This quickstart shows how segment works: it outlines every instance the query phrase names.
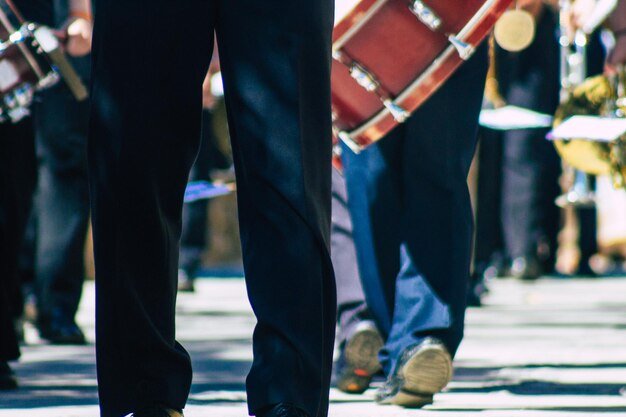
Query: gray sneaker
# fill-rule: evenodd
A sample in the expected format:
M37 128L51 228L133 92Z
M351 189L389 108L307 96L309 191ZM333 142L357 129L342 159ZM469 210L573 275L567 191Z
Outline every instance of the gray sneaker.
M451 356L442 342L437 339L428 337L418 344L409 347L404 351L394 372L376 394L376 401L380 404L392 404L410 408L418 408L432 403L434 394L440 392L451 381L453 372Z
M344 356L342 365L338 373L338 377L336 383L338 389L346 393L355 394L359 394L368 389L374 375L382 369L378 357L378 352L383 346L383 339L374 323L370 321L363 321L357 325L352 333L347 340L342 353Z

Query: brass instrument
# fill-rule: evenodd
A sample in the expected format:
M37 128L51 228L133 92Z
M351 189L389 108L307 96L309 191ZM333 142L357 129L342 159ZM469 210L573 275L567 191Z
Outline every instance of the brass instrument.
M589 78L578 86L574 88L568 99L560 105L555 116L556 124L573 115L599 115L605 117L626 117L626 97L624 89L626 85L626 79L623 69L616 74L609 77L603 75ZM579 139L555 141L556 149L564 160L576 169L592 175L608 175L612 177L614 188L626 188L626 137L622 137L612 142L603 142Z
M559 40L561 57L560 57L561 107L570 100L573 95L573 89L584 82L587 72L587 35L579 29L571 39L568 29L568 20L572 4L572 0L559 0L560 14ZM589 177L587 173L574 167L573 182L569 190L557 198L555 202L559 207L587 207L595 205L595 193L591 190ZM555 141L555 145L562 158L567 162L567 158L561 153L559 141ZM565 119L555 119L555 125Z

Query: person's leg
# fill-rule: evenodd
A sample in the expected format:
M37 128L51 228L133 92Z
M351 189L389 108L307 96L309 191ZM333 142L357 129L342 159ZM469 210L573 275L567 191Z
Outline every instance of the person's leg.
M353 235L362 287L371 316L385 339L391 330L395 291L395 278L400 268L399 250L401 243L400 219L403 196L401 174L396 168L400 156L405 126L399 126L381 141L366 148L357 155L344 145L342 156L348 196L348 204L353 225Z
M473 235L473 217L467 182L467 177L477 141L478 115L480 111L487 64L487 52L484 44L472 59L461 67L455 75L409 119L403 148L401 169L403 176L405 203L403 210L403 231L404 251L402 270L397 281L393 326L386 344L390 360L388 368L393 372L403 350L428 336L435 336L443 342L453 357L462 339ZM429 306L430 315L423 314L424 306ZM445 108L463 109L461 111L440 111ZM449 310L448 315L442 310L442 306ZM424 291L419 290L420 285L424 287Z
M349 393L361 393L367 389L374 374L380 370L380 363L377 355L384 342L373 320L367 304L358 267L351 216L348 208L345 178L337 170L333 170L332 177L331 255L337 283L338 313L337 342L339 349L339 355L334 365L335 383L340 390Z
M499 276L503 271L505 255L502 238L502 223L500 214L501 198L501 177L502 143L501 132L487 128L479 130L480 145L477 156L478 171L477 176L477 190L474 210L476 225L474 244L473 264L468 291L468 306L480 306L482 302L482 296L488 291L485 279Z
M340 346L344 344L356 325L365 320L371 320L371 315L368 308L362 286L357 262L356 251L352 230L352 222L348 206L345 179L338 171L333 170L332 177L332 211L331 234L331 255L337 283L338 324L337 341Z
M239 214L244 265L249 298L258 321L254 334L254 361L247 379L248 407L251 414L261 414L276 403L289 403L305 411L312 417L322 417L327 414L336 314L336 292L329 251L331 176L330 62L333 5L331 0L304 2L285 0L262 2L250 0L219 0L217 34L237 179Z
M184 408L191 384L191 363L188 354L175 339L175 306L182 203L189 172L198 150L201 119L201 87L212 55L214 22L214 3L209 1L128 0L100 0L96 2L93 60L92 108L88 149L96 267L96 346L101 417L117 417L157 403L177 410Z
M89 195L87 173L87 138L89 103L76 101L64 85L58 85L42 93L35 109L35 126L39 164L39 176L35 209L36 220L35 253L35 285L38 315L38 327L42 337L54 343L85 343L84 335L75 323L75 317L82 293L85 272L84 263L84 248L89 217Z
M513 262L511 266L511 274L520 278L529 279L538 278L543 272L545 261L550 258L555 259L556 247L556 232L558 225L558 208L554 202L558 186L559 162L552 144L545 140L546 130L521 130L506 132L503 138L503 173L502 190L503 196L502 213L505 244Z
M377 401L382 404L394 404L409 407L418 407L431 403L435 394L445 387L452 377L452 359L462 339L472 245L473 217L467 183L467 177L475 148L479 114L487 65L486 48L477 50L477 55L465 65L407 121L399 168L403 186L401 268L396 280L396 292L392 326L380 359L389 378L377 393ZM456 107L463 111L440 111Z
M500 270L505 255L502 241L501 196L502 136L501 132L489 129L481 129L479 134L480 140L480 146L478 150L478 181L476 205L475 209L476 227L474 258L474 270L482 276L486 269L492 266Z

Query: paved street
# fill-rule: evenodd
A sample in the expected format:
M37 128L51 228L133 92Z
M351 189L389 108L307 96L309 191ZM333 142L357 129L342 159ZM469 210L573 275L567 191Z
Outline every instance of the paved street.
M469 311L467 336L457 357L455 378L446 392L435 397L435 404L419 411L373 405L373 391L363 396L348 396L332 391L331 417L476 416L530 417L545 416L626 416L626 278L596 280L543 280L532 284L503 279L492 284L486 307ZM206 279L199 282L197 294L182 294L179 300L178 335L193 356L195 372L193 390L186 413L186 417L241 417L246 415L244 381L251 357L250 335L255 321L247 304L243 279ZM22 387L19 391L0 393L0 417L97 417L97 402L93 345L82 347L59 347L42 344L33 328L27 327L27 345L23 350L23 360L15 365ZM78 320L93 342L93 284L88 284Z

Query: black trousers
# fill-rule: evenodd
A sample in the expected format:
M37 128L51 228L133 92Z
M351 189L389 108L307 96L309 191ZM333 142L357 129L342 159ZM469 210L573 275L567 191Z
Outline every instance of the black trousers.
M18 277L18 256L25 227L32 202L32 196L36 181L36 164L34 144L34 136L31 119L26 119L15 125L9 124L0 124L0 361L14 360L19 357L19 348L13 320L22 314L22 301L20 285Z
M190 356L175 339L174 319L183 193L200 139L201 87L212 53L214 29L217 34L237 177L240 225L248 294L258 321L254 334L254 360L246 383L250 413L283 400L301 407L313 417L326 416L336 310L334 279L329 253L331 149L329 72L333 6L331 0L311 2L284 0L261 2L249 0L100 0L96 2L93 59L92 113L89 148L90 178L95 246L97 293L97 351L100 403L103 417L118 417L146 404L157 402L183 409L191 386Z

